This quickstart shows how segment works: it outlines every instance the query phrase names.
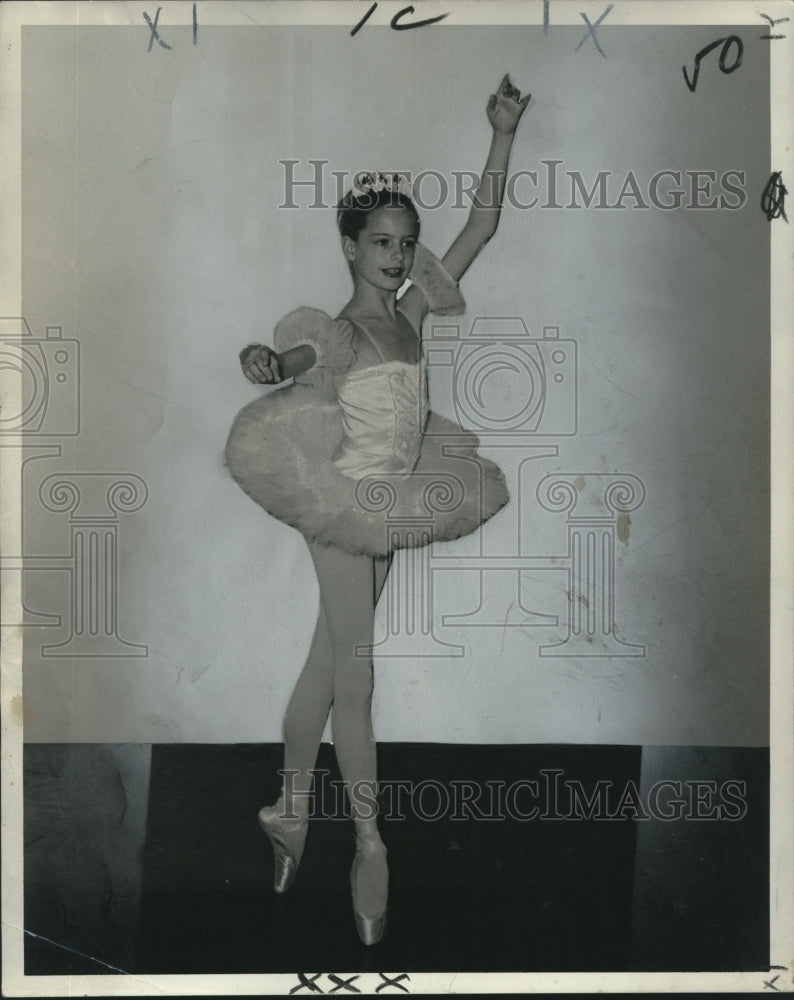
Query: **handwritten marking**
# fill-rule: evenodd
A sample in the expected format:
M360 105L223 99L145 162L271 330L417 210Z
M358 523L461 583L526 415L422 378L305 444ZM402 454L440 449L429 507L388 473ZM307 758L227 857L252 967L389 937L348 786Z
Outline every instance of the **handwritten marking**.
M764 189L761 199L761 207L766 216L768 221L781 217L788 223L784 208L787 190L782 181L782 174L777 170L770 177Z
M147 12L143 12L143 16L150 28L150 37L147 51L151 52L153 43L155 40L164 48L171 49L171 45L165 42L160 36L157 27L159 18L162 8L158 8L153 22Z
M587 16L584 12L579 12L588 28L588 31L576 47L575 51L578 52L581 47L588 38L592 38L596 48L604 58L606 55L599 43L596 35L595 30L607 16L613 8L614 4L610 4L601 14L593 25Z
M769 981L763 980L764 988L769 988L779 993L780 989L773 984L779 979L779 975L777 975Z
M326 974L328 979L334 985L332 989L328 990L328 995L336 993L340 991L361 994L362 990L355 986L355 982L364 978L360 973L345 978L335 973L319 973L315 974L297 973L299 981L288 993L293 994L305 989L310 992L324 994L326 993L316 981ZM404 980L411 981L408 972L390 976L383 973L376 973L380 978L380 983L375 987L374 992L379 993L391 987L398 991L407 993L411 992L403 984Z
M374 2L364 16L350 32L351 37L355 35L363 26L375 10L377 7L377 2Z
M389 987L393 987L400 991L408 993L409 991L406 987L402 985L402 980L406 980L410 981L410 976L406 973L402 973L395 977L390 978L382 973L377 973L383 981L380 985L376 987L375 992L379 993L383 990Z
M391 28L399 31L419 28L439 22L449 15L446 13L430 18L410 23L404 24L400 23L405 16L415 13L414 5L409 5L397 12L392 18L390 22ZM351 31L351 37L356 35L357 33L369 19L378 5L377 0L370 7L366 13Z
M290 994L295 993L305 988L311 992L318 993L325 993L316 983L316 981L324 974L318 973L309 978L306 973L301 973L298 973L299 983L290 990Z
M435 17L406 24L402 24L398 23L404 15L414 13L414 8L411 4L395 14L390 23L391 27L395 30L406 30L418 28L439 22L448 16L447 12Z
M328 992L335 993L344 988L347 992L360 993L362 991L351 984L360 977L360 975L355 975L347 979L343 979L339 976L333 973L329 973L328 977L332 982L336 984L333 989Z
M548 35L549 21L549 16L550 0L543 0L543 27L544 35Z
M759 15L769 23L770 29L776 24L790 21L789 17L777 19L773 19L768 15L762 13ZM787 36L782 34L771 35L773 34L760 35L759 38L769 40L782 39Z
M700 62L706 55L718 46L722 45L719 60L719 70L727 75L739 68L742 62L743 52L743 42L739 36L732 35L726 38L721 38L709 44L699 51L696 56L692 80L690 81L686 66L682 67L685 81L691 93L695 91L700 70ZM737 53L733 65L727 67L727 59L730 48L734 43L737 47Z

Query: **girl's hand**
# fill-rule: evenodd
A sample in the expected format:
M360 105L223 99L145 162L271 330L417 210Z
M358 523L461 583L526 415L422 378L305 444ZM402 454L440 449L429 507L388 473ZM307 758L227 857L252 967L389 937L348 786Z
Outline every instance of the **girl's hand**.
M506 134L513 134L523 113L531 99L531 94L527 94L524 98L520 100L520 91L511 84L509 74L505 74L499 86L496 94L491 95L487 108L488 117L494 131Z
M257 384L274 384L282 381L280 357L267 346L252 344L243 349L240 353L240 361L244 375L251 382Z

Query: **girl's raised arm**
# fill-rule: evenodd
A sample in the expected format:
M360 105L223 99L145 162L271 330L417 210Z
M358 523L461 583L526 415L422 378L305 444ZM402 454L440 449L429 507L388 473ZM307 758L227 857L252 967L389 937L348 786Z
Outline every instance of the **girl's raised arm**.
M457 281L465 273L483 246L495 233L498 223L504 191L506 170L514 135L520 119L531 98L531 93L521 99L519 90L512 85L507 73L502 80L496 93L490 97L487 107L487 114L493 130L491 145L481 181L476 191L468 219L463 229L443 258L443 264L448 273Z

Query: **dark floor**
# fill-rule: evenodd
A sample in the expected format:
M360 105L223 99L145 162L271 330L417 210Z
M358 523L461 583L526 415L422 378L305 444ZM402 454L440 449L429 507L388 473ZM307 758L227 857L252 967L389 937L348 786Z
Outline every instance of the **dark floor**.
M159 745L152 747L144 825L135 826L129 776L121 781L126 797L113 802L118 813L99 836L93 823L59 844L72 852L55 871L38 827L53 826L53 787L60 789L55 824L68 822L69 807L84 816L110 800L96 785L86 806L79 767L65 770L55 747L26 746L26 928L32 932L26 952L26 974L108 973L110 968L139 973L276 973L309 968L512 971L737 970L768 969L768 750L562 746L468 746L384 744L378 748L381 780L434 781L450 791L456 782L543 780L542 770L561 770L565 783L578 779L588 791L607 778L619 789L660 778L745 781L747 812L741 820L455 819L451 803L435 821L410 815L381 822L389 853L391 886L389 934L370 950L358 943L353 920L348 879L353 853L352 824L345 819L314 818L298 877L286 897L272 893L272 852L256 822L257 808L278 796L280 746ZM324 747L318 766L338 778L331 747ZM422 802L429 811L438 807L438 795L429 789ZM63 799L64 774L69 780L71 808Z

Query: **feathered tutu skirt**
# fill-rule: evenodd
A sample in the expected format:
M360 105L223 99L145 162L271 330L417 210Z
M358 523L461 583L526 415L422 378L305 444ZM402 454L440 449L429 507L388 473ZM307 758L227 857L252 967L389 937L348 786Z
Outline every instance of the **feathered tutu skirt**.
M379 557L397 549L456 539L474 531L507 503L509 496L503 473L496 464L478 454L478 437L447 419L430 411L423 433L418 461L410 473L376 472L355 480L339 470L332 459L344 435L340 405L325 398L318 388L297 384L271 393L249 404L237 415L228 439L225 458L231 475L247 495L277 519L299 530L309 541L337 547L350 553Z

